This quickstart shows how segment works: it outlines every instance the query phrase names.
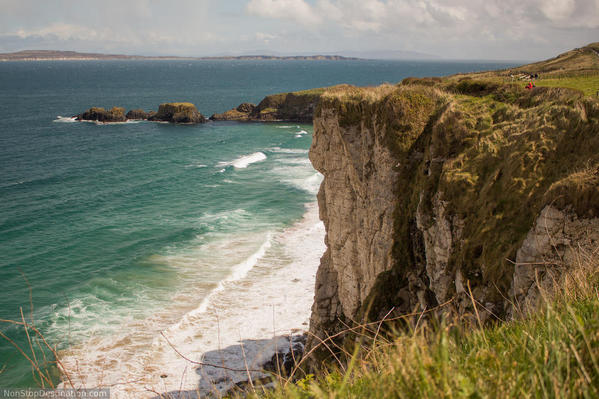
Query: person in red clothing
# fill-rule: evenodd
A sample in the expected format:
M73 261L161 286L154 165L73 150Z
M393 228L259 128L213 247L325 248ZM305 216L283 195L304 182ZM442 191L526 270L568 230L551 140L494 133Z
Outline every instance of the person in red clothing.
M534 87L532 81L528 83L525 87L527 89L532 89Z

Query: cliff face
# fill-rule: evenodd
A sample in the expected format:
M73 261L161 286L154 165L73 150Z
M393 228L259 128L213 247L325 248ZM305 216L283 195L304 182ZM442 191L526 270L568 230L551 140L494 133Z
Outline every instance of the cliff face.
M321 338L341 330L344 323L401 314L427 309L449 302L444 308L465 316L473 310L469 291L480 306L478 310L483 321L496 316L502 318L533 305L538 298L535 281L549 285L574 262L576 250L595 248L599 239L599 103L570 90L538 88L531 92L520 87L466 79L460 81L406 80L402 85L363 89L343 87L330 90L323 95L314 120L315 133L309 159L325 177L318 196L320 215L325 224L327 249L320 262L310 328L312 334ZM310 339L309 346L315 345L319 339Z

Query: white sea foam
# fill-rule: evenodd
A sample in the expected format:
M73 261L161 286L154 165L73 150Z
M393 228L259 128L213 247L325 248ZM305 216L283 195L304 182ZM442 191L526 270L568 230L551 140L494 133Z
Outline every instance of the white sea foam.
M302 135L308 134L308 132L304 130L299 130L301 131L297 132L297 134Z
M247 168L251 164L265 160L268 157L264 153L260 152L257 152L239 157L232 161L228 162L221 162L217 165L218 167L227 166L232 166L238 169Z
M244 278L251 269L255 266L259 259L263 257L266 252L271 246L272 234L268 233L265 241L256 252L251 255L246 259L234 266L230 274L225 279L220 281L215 289L203 300L198 308L187 314L183 318L180 323L170 328L169 330L177 329L183 323L187 323L190 318L195 317L199 314L205 312L209 305L212 298L218 293L225 289L226 284Z
M53 122L67 123L72 123L77 122L76 117L69 117L57 116L57 120L56 118Z
M247 372L238 372L210 367L201 368L181 357L174 349L194 361L225 365L230 368L242 370L256 368L288 343L287 333L307 328L313 296L315 274L324 248L324 227L318 219L317 204L310 204L302 220L291 227L275 233L255 233L214 241L201 247L199 253L179 254L158 257L153 261L164 262L189 273L189 288L174 295L167 308L157 307L155 314L144 319L131 318L118 325L118 334L109 336L96 336L83 344L62 353L62 363L76 371L71 376L76 386L93 387L124 383L111 387L111 398L133 398L156 397L154 392L199 391L203 395L212 390L224 391L238 381L247 379ZM217 284L208 285L197 276L200 270L204 273L211 271L208 264L219 258L221 262L241 258ZM219 263L214 261L212 273L219 273ZM252 378L262 377L262 373L252 372ZM220 218L225 215L215 214L205 218ZM192 308L195 298L204 298ZM76 312L85 309L76 305ZM209 289L208 293L201 295L205 288ZM248 249L253 246L254 250L248 254Z
M307 154L310 150L291 148L287 148L273 147L268 150L268 151L276 153L291 154Z
M289 156L285 156L277 159L279 165L272 168L269 172L275 178L281 182L312 194L316 194L318 192L322 179L322 175L314 170L309 160L305 157Z
M207 165L197 162L198 163L194 163L186 165L185 164L185 168L203 168L207 167Z
M143 122L139 120L128 120L120 122L105 122L94 120L83 120L85 119L78 120L74 117L64 117L58 116L54 122L67 122L65 123L78 122L91 123L99 126L108 125L114 125L135 124Z

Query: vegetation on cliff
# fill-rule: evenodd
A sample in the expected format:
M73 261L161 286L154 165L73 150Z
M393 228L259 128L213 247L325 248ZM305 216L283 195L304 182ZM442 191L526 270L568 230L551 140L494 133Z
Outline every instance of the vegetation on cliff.
M596 316L599 311L599 285L598 262L596 254L580 252L579 262L571 266L572 273L564 275L557 290L543 292L543 303L538 312L527 317L479 329L456 320L444 319L435 324L425 322L425 312L404 317L410 329L383 333L380 322L355 327L361 346L346 352L341 351L338 362L317 376L302 374L300 380L293 383L281 378L275 390L260 394L254 393L249 397L276 398L508 398L570 398L597 397L599 393L599 321ZM334 349L334 344L328 340L327 345Z
M397 162L397 199L394 256L396 267L380 276L370 298L363 303L363 311L374 317L380 316L392 306L400 303L400 286L409 273L422 269L419 244L422 239L416 231L430 228L438 216L433 209L442 203L445 214L459 240L451 249L445 272L453 276L457 271L472 284L475 298L494 305L492 313L504 314L503 298L508 297L514 266L511 262L541 210L549 204L563 210L574 210L580 219L599 217L599 190L597 185L599 165L599 101L575 90L539 87L533 90L526 90L522 84L502 83L494 79L481 79L476 76L461 76L442 79L407 79L398 86L387 85L374 88L338 88L325 92L318 113L329 112L337 116L340 129L381 130ZM445 294L430 301L432 306L457 293L451 285ZM422 225L417 229L417 217Z
M366 88L345 87L326 90L316 111L312 161L325 177L318 200L327 231L327 248L319 272L306 359L318 375L305 374L295 383L282 378L274 392L266 392L265 397L437 398L590 397L599 396L599 326L596 315L599 311L599 262L596 254L599 241L599 100L595 97L598 55L594 44L550 60L516 69L531 74L543 71L550 79L540 78L532 91L513 76L515 70L422 79L406 79L400 84ZM389 251L376 240L385 230L387 214L372 207L386 208L393 205L392 247ZM383 193L382 183L393 187L391 200ZM362 244L352 233L354 229L368 235ZM377 274L373 265L388 267ZM338 218L353 225L341 227ZM365 264L359 250L368 252Z
M542 293L570 272L579 251L595 254L599 235L599 103L593 86L599 71L594 44L554 60L505 71L458 75L442 78L406 79L400 84L367 88L339 87L325 91L315 114L315 135L310 155L315 167L325 176L318 201L327 231L327 249L319 269L308 344L310 366L318 368L337 364L343 372L321 380L309 390L314 396L385 397L480 397L510 397L525 389L552 393L544 396L582 396L594 393L598 370L589 371L584 355L593 360L598 346L587 337L566 336L578 319L584 332L596 335L597 328L585 303L573 301L556 314L546 312L523 320L518 317L543 306ZM351 348L363 338L347 326L389 318L400 319L415 313L422 315L422 323L451 323L451 331L472 325L487 328L461 339L448 353L451 337L441 328L391 350L373 353L386 361L367 371L363 379L348 391L344 391L354 376L346 371L354 366ZM559 364L550 372L570 372L550 381L535 359L517 368L529 343L516 341L524 331L541 339L533 357L565 341L570 349L566 359L575 359L577 369L563 358L545 356L544 361ZM485 378L481 379L490 389L481 388L475 374L489 369L493 379L512 378L501 387ZM390 336L389 346L395 346L414 325L409 319ZM545 78L550 86L553 80L579 87L540 87ZM485 358L480 335L493 353ZM545 333L558 325L563 327L556 337ZM529 79L537 79L537 88L524 88ZM588 347L583 356L577 348L582 342ZM322 342L332 336L339 338L323 347ZM555 316L548 326L537 323ZM442 359L435 357L437 350L446 351ZM492 359L506 355L509 363ZM428 340L446 340L442 346ZM521 82L517 73L526 71ZM548 76L535 78L539 71ZM492 367L505 368L501 373Z

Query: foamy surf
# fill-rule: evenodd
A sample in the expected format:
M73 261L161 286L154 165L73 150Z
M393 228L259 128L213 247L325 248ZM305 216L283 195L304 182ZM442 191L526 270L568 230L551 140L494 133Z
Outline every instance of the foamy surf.
M52 122L67 123L72 123L77 122L76 117L69 117L57 116L57 118Z
M302 149L288 148L273 147L268 150L268 151L276 153L289 154L308 154L309 150Z
M268 157L262 152L256 152L251 154L242 156L232 161L228 162L221 162L217 165L218 167L227 166L232 166L238 169L247 168L251 164L265 160Z
M83 120L85 119L78 120L77 117L69 117L57 116L53 122L64 123L69 123L82 122L89 123L97 125L114 125L133 124L137 124L143 121L137 120L128 120L121 122L103 122L95 120Z
M307 328L313 296L315 274L324 248L324 227L318 219L317 204L310 204L303 219L292 226L276 233L263 235L263 241L255 251L233 267L228 275L193 309L185 310L193 299L189 296L175 296L167 309L157 309L156 314L143 320L134 320L122 326L120 330L130 332L119 336L97 337L64 353L62 359L66 366L77 370L72 377L77 387L111 386L112 398L156 397L156 392L179 392L194 393L223 392L239 381L247 379L247 371L232 371L208 366L202 367L193 362L223 364L230 369L243 370L257 369L277 351L289 344L288 334ZM252 371L252 379L265 375ZM177 264L188 262L184 259L176 259ZM216 247L206 249L213 252Z

